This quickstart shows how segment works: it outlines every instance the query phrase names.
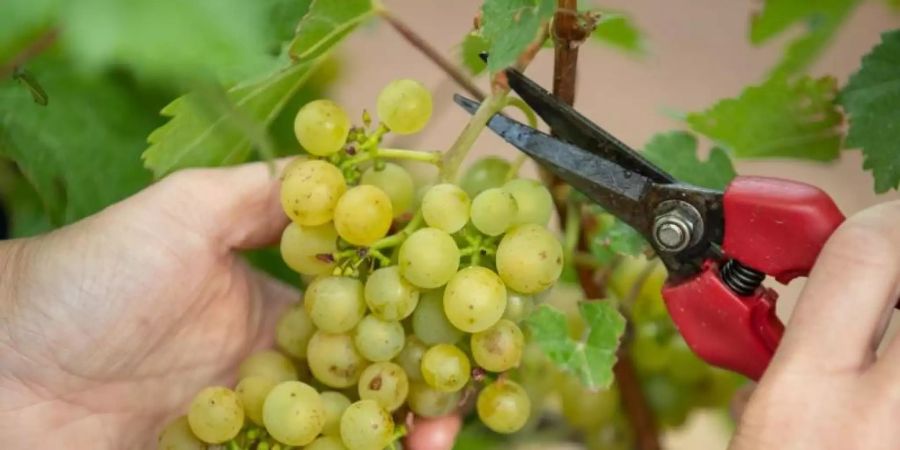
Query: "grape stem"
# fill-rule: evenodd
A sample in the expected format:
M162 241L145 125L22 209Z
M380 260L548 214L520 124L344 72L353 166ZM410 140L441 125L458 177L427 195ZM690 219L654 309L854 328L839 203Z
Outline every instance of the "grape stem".
M458 170L463 161L491 117L502 109L506 104L507 91L502 90L494 92L485 99L447 152L444 153L441 171L442 180L446 182L453 182L456 178Z
M408 434L407 426L403 425L399 425L401 426L396 427L392 436L390 446L390 450L398 450L397 443L400 440Z
M367 151L346 160L341 164L341 168L344 169L378 158L397 160L405 160L422 162L439 165L441 161L441 153L434 151L410 150L406 149L380 148L375 147L374 151Z

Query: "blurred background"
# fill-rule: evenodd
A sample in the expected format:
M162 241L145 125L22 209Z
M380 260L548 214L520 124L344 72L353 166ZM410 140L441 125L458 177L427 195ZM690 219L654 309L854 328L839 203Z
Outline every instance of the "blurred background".
M199 6L182 13L179 0L134 1L146 14L129 16L117 1L97 0L67 3L51 0L30 0L0 4L0 54L14 38L29 40L43 32L42 14L57 7L70 22L59 41L27 65L48 92L51 109L42 110L23 87L10 79L0 82L0 224L0 240L8 235L28 236L71 222L143 187L154 178L140 163L148 133L167 121L157 113L190 86L169 78L169 71L181 75L204 69L202 62L210 59L219 66L256 64L256 72L270 62L229 60L266 44L277 55L280 43L290 36L294 23L284 0L259 0L273 6L273 16L241 17L242 11L205 11ZM644 36L646 53L633 56L590 41L580 49L576 108L632 147L641 149L654 133L685 128L677 114L704 110L720 99L737 96L745 86L762 82L782 54L784 45L804 31L798 26L759 47L748 42L750 18L763 6L761 0L604 0L601 6L628 14ZM399 78L419 79L434 93L434 118L421 134L392 139L395 146L440 150L448 148L469 118L452 103L451 95L463 90L386 24L374 21L352 34L337 52L337 68L299 93L285 110L293 111L304 101L317 96L333 97L355 117L365 108L373 109L376 95L387 82ZM792 160L734 161L739 174L780 176L818 185L828 192L847 216L875 203L899 198L896 192L875 196L871 174L862 170L861 152L852 150L831 164ZM883 1L862 1L809 72L812 76L834 75L841 87L883 32L900 26L900 16ZM454 61L459 61L459 43L471 27L482 0L384 0L385 6L423 38ZM684 427L665 435L666 449L725 449L730 430L720 415L695 414ZM216 40L177 34L178 17L152 15L161 11L176 12L187 19L222 13L221 29L198 27L197 36L241 36L250 22L275 23L264 35L246 39L247 47L215 59ZM490 154L512 155L515 151L490 133L482 134L470 159ZM546 86L551 86L553 51L542 51L526 73ZM779 315L787 319L802 285L802 280L780 289ZM158 46L135 52L132 42L159 38ZM292 141L290 128L293 112L275 120ZM476 83L488 91L488 79L482 75ZM239 67L230 76L247 74L246 67ZM27 23L39 25L15 36ZM117 19L124 17L142 17L135 23ZM197 1L196 5L215 6L215 2ZM703 152L712 145L701 140ZM41 175L45 183L33 183Z

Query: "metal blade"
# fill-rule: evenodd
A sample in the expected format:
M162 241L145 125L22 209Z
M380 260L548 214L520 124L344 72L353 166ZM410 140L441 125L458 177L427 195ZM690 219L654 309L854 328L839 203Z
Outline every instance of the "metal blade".
M611 213L646 236L650 237L652 212L646 211L647 205L643 198L656 183L642 175L624 168L617 164L513 120L498 114L489 121L488 126L505 140L530 156L543 166Z
M510 86L550 127L555 135L563 140L617 163L623 167L639 173L658 183L675 183L675 178L649 161L637 152L579 113L573 108L544 89L519 71L514 69L507 69L506 74Z

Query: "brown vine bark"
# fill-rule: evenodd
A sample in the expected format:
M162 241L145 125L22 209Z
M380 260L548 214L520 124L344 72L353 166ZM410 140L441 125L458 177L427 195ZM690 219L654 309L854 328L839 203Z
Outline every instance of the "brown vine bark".
M578 45L585 40L590 31L580 25L577 10L577 0L559 0L552 31L555 43L553 93L570 105L574 105L576 88L578 52ZM633 429L635 438L635 448L642 450L660 450L659 434L654 415L650 409L636 373L626 340L618 353L618 360L614 368L615 377L620 393L622 406L626 416ZM601 299L606 296L605 279L597 277L595 271L589 267L581 266L576 268L580 284L588 299ZM556 177L550 176L557 211L563 228L566 220L566 201L559 194L565 190L563 182ZM588 251L589 238L597 225L589 218L583 218L577 249L581 251Z

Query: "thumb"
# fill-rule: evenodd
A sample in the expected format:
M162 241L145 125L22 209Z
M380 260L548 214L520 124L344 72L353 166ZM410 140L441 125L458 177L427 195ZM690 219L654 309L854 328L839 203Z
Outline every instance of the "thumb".
M166 200L165 204L169 206L170 216L189 229L201 233L217 245L225 246L225 250L258 248L276 243L289 220L282 210L280 200L280 178L285 168L293 159L276 159L274 166L262 162L252 163L227 168L183 170L168 177L153 187L157 194Z

